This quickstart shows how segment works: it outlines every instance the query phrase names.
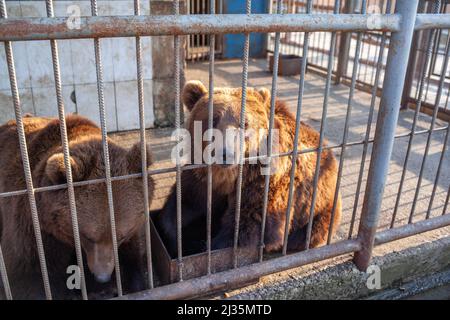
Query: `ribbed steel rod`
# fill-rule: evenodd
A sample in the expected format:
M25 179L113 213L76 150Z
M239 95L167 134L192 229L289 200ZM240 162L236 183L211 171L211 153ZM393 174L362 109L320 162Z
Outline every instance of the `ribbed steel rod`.
M0 274L5 295L7 300L11 300L13 299L10 286L9 281L7 270L4 260L2 248L0 243Z
M299 84L297 105L296 112L296 119L294 139L294 147L292 153L291 164L290 179L286 212L286 219L284 231L283 247L282 251L283 255L287 254L288 239L289 233L289 223L291 218L291 214L293 199L295 176L298 154L298 141L300 136L301 124L301 115L303 103L306 70L308 62L308 51L310 34L305 32L304 36L302 57ZM308 0L307 5L306 12L309 13L312 11L312 0Z
M261 234L259 246L259 259L261 262L263 258L264 244L264 240L263 236L265 232L265 226L267 214L269 194L270 179L272 168L271 169L272 160L271 156L272 152L274 122L275 114L275 106L277 91L278 69L280 50L280 34L278 31L275 36L275 45L273 57L272 83L270 105L269 119L268 134L267 157L263 198L263 208L261 226ZM281 6L282 8L281 0L277 0L277 4L276 11L278 14L281 13Z
M99 38L94 38L94 46L96 69L97 83L98 99L100 120L102 139L103 158L105 170L105 174L110 223L115 267L115 272L118 295L122 296L123 292L122 287L119 258L115 216L114 211L113 192L112 188L111 171L107 133L106 114L104 96L103 69L101 54L101 44ZM91 11L93 16L98 16L97 0L91 0Z
M343 169L345 160L345 155L347 143L349 127L351 116L353 104L353 100L356 84L356 80L358 69L360 65L361 43L363 34L360 31L357 36L357 42L356 46L353 66L351 82L348 100L347 105L347 109L345 121L344 126L344 130L341 150L337 177L336 182L332 208L328 234L327 239L327 244L331 243L333 229L334 227L334 220L337 206L339 198L339 192L342 174ZM361 4L361 14L366 14L366 9L367 1L363 0Z
M235 215L235 222L233 250L233 265L235 269L238 264L238 248L239 228L241 203L243 172L244 156L243 154L244 150L244 139L246 103L247 92L248 76L249 52L250 38L250 34L246 33L245 35L245 39L243 55L243 64L242 83L241 88L242 92L241 103L240 119L239 142L239 161L238 176L236 184L236 192ZM249 17L251 13L251 0L246 0L246 13Z
M334 60L336 45L336 33L333 31L331 39L331 44L328 63L325 91L323 103L322 117L321 119L319 141L318 150L317 150L314 176L313 181L313 190L307 228L306 240L305 249L308 250L309 249L312 231L314 216L315 205L320 174L320 161L323 148L323 142L325 134L327 115L328 105L328 101L330 94L331 83L332 77L332 72L334 65ZM340 4L340 0L335 0L334 11L334 15L337 15L339 12Z
M62 93L62 89L59 58L58 53L58 48L56 40L50 40L55 85L56 97L58 109L58 114L60 126L61 141L62 145L65 170L67 184L68 196L71 218L74 240L74 244L76 256L77 264L80 271L80 279L82 299L86 300L88 299L85 279L85 273L83 261L83 255L80 238L79 226L76 205L75 193L73 183L68 137L65 116L64 103ZM48 17L54 17L53 0L46 0L46 9Z
M213 100L214 94L214 74L215 52L215 35L210 35L209 38L210 45L209 50L209 93L208 116L208 141L212 143L213 116L214 110L214 104ZM207 170L207 237L207 273L211 275L211 252L212 222L212 182L213 184L212 175L212 164L209 160ZM210 13L215 15L215 0L210 0Z
M145 109L144 86L142 62L142 50L141 46L142 44L141 37L137 36L135 40L136 44L136 59L138 102L139 108L140 137L141 165L143 189L143 201L145 220L145 227L144 225L145 233L146 256L147 268L147 278L149 288L154 288L151 240L150 221L149 209L150 207L148 199L149 198L147 166L147 147L145 129L146 129L145 116ZM140 0L134 0L134 13L136 16L140 16Z
M175 125L177 145L176 146L177 153L176 168L176 219L177 239L177 253L178 267L179 281L183 281L183 265L182 242L182 197L181 174L181 166L179 158L179 147L180 137L179 130L181 126L181 112L180 97L181 93L180 82L180 37L176 34L174 37L174 77L175 99ZM176 18L179 14L179 0L173 0L173 11Z
M47 266L40 225L39 217L36 202L33 182L29 158L25 132L22 116L22 111L18 88L13 52L11 42L4 41L6 59L13 102L15 115L17 132L18 136L24 174L30 208L31 216L37 251L44 288L46 299L51 301L52 295L47 267ZM0 16L2 21L7 20L7 14L5 0L0 0Z

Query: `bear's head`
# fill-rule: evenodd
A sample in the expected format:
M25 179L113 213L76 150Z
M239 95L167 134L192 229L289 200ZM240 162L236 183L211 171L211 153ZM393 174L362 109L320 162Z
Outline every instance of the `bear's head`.
M199 81L188 81L182 90L182 102L190 112L187 122L187 127L192 141L191 146L195 145L194 140L199 140L199 131L201 138L202 152L208 151L200 156L205 162L205 155L209 154L214 157L212 161L213 165L214 179L221 181L220 177L228 181L236 179L238 170L237 165L240 158L239 132L241 116L242 94L242 88L215 88L213 95L213 123L212 140L216 146L207 149L208 145L213 145L207 138L205 133L208 128L209 110L209 94L205 86ZM243 153L242 158L252 157L261 154L261 148L266 140L269 123L270 104L271 96L269 90L265 88L248 88L246 93L245 110L245 124ZM200 152L193 147L191 152L195 157L195 152ZM217 138L221 143L217 145Z
M107 185L103 182L92 184L85 184L74 187L76 210L78 221L81 244L88 267L98 282L104 283L109 281L115 266L114 262L113 245L111 229L111 209L109 203ZM140 143L127 150L117 145L113 141L109 141L109 153L112 182L112 194L114 215L117 240L119 246L138 234L145 221L143 184L142 178L115 179L115 177L142 172ZM67 188L53 191L40 193L38 198L43 230L58 240L72 246L74 246L71 210ZM105 178L105 169L101 136L95 136L70 142L70 158L73 182L79 182ZM43 166L44 174L40 184L47 185L67 183L66 170L62 150L58 149L49 156ZM148 183L148 199L151 204L154 186L153 181L149 176ZM147 146L147 168L151 163L151 157Z

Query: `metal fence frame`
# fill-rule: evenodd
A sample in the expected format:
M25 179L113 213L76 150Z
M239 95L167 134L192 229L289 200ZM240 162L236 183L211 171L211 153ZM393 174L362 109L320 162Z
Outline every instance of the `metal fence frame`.
M81 17L81 28L77 30L68 28L65 18L54 17L52 0L46 0L48 18L7 19L5 0L0 0L0 41L4 41L27 189L0 193L0 198L27 194L30 203L41 268L47 299L52 298L39 224L35 193L68 188L78 265L82 268L82 258L77 225L77 215L73 192L73 187L97 183L106 183L115 254L118 295L118 299L153 299L184 298L214 290L225 290L233 285L242 283L256 276L262 276L348 253L354 253L354 262L360 270L365 270L369 264L374 246L438 228L450 225L450 214L446 214L450 188L442 216L428 217L424 220L380 232L376 230L394 141L396 137L395 132L412 38L415 30L443 28L450 29L450 15L416 14L419 0L397 0L394 14L375 16L371 14L339 14L340 0L335 1L334 14L281 14L279 3L276 14L251 14L251 1L247 0L246 14L230 15L215 15L215 0L211 0L211 14L197 16L180 14L179 0L173 1L173 16L139 15L139 0L135 0L135 16L98 17L96 0L91 0L92 17ZM305 32L303 51L307 57L309 32L332 31L331 51L336 49L336 31L354 31L359 32L373 31L392 32L374 140L366 134L365 140L357 142L347 142L348 121L351 117L352 95L355 88L357 62L354 66L347 111L344 139L340 145L323 146L323 129L325 125L328 98L332 79L333 53L328 62L319 147L300 151L296 143L294 150L280 154L272 154L270 146L267 158L290 156L294 162L298 155L310 152L320 153L325 148L341 148L343 153L347 147L359 144L364 145L366 153L368 143L373 143L373 147L361 218L356 238L349 235L348 239L323 246L288 255L284 247L283 256L263 261L261 249L259 263L237 268L236 257L233 269L211 275L210 262L208 258L208 275L195 279L183 281L183 260L181 246L181 171L209 165L190 165L158 170L146 170L144 112L140 41L140 36L173 35L175 52L175 126L178 130L181 125L180 82L181 36L189 34L207 34L210 39L210 66L209 70L210 116L213 107L212 94L214 83L214 40L216 34L233 33L246 33L243 60L241 129L244 125L250 37L250 32L276 32L275 60L273 74L270 120L270 130L273 126L275 101L277 93L277 63L280 52L280 32ZM94 38L98 90L105 163L105 178L87 181L74 182L69 178L71 173L63 104L60 94L57 94L63 146L68 179L66 184L35 188L32 179L26 144L11 41L36 40L51 40L56 91L60 93L61 83L56 39ZM120 273L118 259L111 185L113 181L143 177L144 194L148 193L146 180L148 176L166 172L176 172L178 255L180 282L160 287L153 288L149 219L147 215L146 241L149 276L149 289L141 292L122 296ZM110 175L106 131L100 37L136 37L137 66L142 162L142 173L116 177ZM234 251L237 252L243 163L241 160L238 175ZM302 64L297 109L296 138L299 133L306 64L305 58ZM207 240L209 257L211 253L211 169L208 173ZM8 300L12 298L5 266L0 247L0 271ZM411 132L405 135L412 137L418 134L428 134L427 147L432 132L446 129L446 140L449 134L449 126L434 129L435 113L430 129L422 132ZM264 200L267 205L269 177L265 184ZM314 194L317 188L318 165L316 165ZM308 225L308 240L311 235L312 218ZM288 202L292 203L292 178ZM372 98L370 118L373 116L374 98ZM239 149L243 150L243 137L241 133ZM343 156L338 167L342 174ZM85 287L82 291L82 298L87 299ZM143 205L147 213L149 205L146 201ZM309 0L307 10L311 10L311 0ZM264 224L260 235L263 241ZM373 18L377 18L377 24L372 24ZM442 155L447 146L444 142ZM208 124L212 126L211 115ZM447 63L449 47L447 43ZM337 181L336 195L339 188Z

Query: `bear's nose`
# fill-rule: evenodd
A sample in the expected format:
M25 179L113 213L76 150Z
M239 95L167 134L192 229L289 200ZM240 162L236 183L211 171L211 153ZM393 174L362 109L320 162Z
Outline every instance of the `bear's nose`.
M111 278L111 274L107 273L98 273L100 274L95 274L94 276L97 282L101 283L105 283L109 282Z

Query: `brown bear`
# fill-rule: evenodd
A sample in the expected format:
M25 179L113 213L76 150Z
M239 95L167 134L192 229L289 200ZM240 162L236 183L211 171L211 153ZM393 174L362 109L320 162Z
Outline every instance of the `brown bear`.
M114 274L114 258L106 183L101 183L78 186L74 188L79 226L79 230L84 259L87 291L94 298L102 294L112 294L115 287ZM28 197L24 195L0 198L0 239L13 298L18 299L40 299L45 298ZM76 264L76 260L67 187L59 190L36 192L35 196L53 299L80 298L80 290L68 290L66 283L68 278L67 267ZM123 285L125 291L135 291L145 287L141 234L145 219L142 178L112 181L115 218ZM61 142L59 119L24 116L23 120L34 187L42 187L66 183L66 177ZM105 174L103 155L101 130L91 121L81 116L71 115L66 118L72 173L74 182L104 178ZM0 126L0 193L26 189L25 179L19 145L18 134L15 120ZM111 177L141 172L141 153L139 143L126 150L108 138L111 169ZM149 202L153 199L154 182L149 177ZM149 153L147 166L152 162Z
M204 250L206 212L207 168L203 167L190 170L183 170L181 178L182 192L182 215L183 255ZM222 164L213 164L212 169L212 221L213 231L212 248L216 249L232 246L234 234L235 216L236 183L238 176L238 166L236 161ZM293 204L289 224L288 251L297 251L305 249L307 228L312 200L313 184L317 152L299 154L296 163ZM263 164L261 160L252 164L247 161L243 166L242 199L240 215L240 226L238 242L240 246L257 245L260 241L265 177L262 173ZM292 157L284 156L276 159L275 169L270 178L265 236L265 252L271 252L281 250L283 243ZM311 236L310 248L322 245L326 242L330 225L337 175L337 162L331 150L324 148L320 160L320 171ZM240 121L242 89L216 88L213 95L213 127L223 132L228 128L239 128ZM182 101L190 112L186 127L194 137L194 121L201 121L203 134L208 127L208 111L209 95L204 85L198 81L190 81L185 86L182 93ZM246 98L246 109L245 128L268 131L271 95L267 89L248 88ZM295 118L283 101L276 101L275 108L274 128L278 130L278 152L284 153L293 150L295 131ZM174 187L163 209L158 217L157 225L172 254L176 253L176 195ZM319 143L319 133L306 124L301 123L299 142L299 150L317 148ZM249 157L260 142L256 139L246 139L244 145L245 157ZM332 231L337 230L341 213L341 200L338 196ZM225 146L220 152L224 155L230 152ZM203 151L210 142L203 142ZM227 146L229 142L224 141L222 145Z

